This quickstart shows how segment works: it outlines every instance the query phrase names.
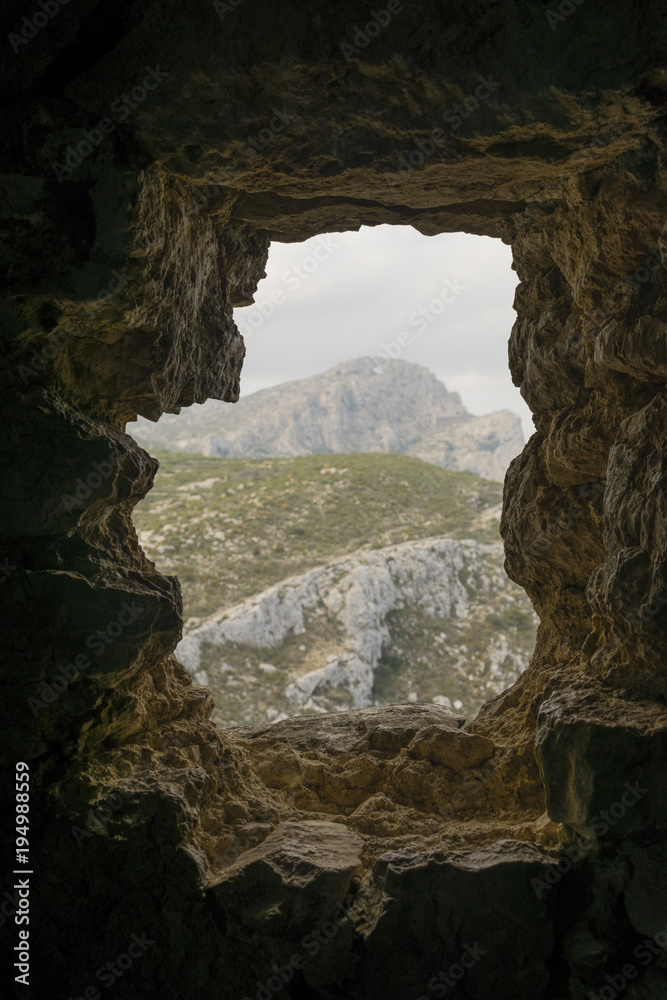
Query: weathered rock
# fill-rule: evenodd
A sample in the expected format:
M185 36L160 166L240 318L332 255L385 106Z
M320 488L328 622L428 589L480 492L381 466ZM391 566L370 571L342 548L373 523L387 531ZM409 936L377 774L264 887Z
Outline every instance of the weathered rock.
M666 21L660 4L571 5L568 14L514 2L490 5L406 3L370 28L352 5L240 3L225 9L175 0L111 5L81 0L22 37L0 65L8 96L3 105L1 257L8 284L2 303L2 597L5 613L1 749L31 767L31 849L40 862L31 897L31 992L36 1000L83 995L99 968L124 953L133 932L155 943L113 987L116 1000L154 996L236 1000L249 981L253 995L292 955L288 912L296 912L301 890L288 890L289 863L271 870L277 907L259 893L265 931L253 931L213 897L227 868L281 823L360 821L363 909L344 920L290 980L293 997L415 998L475 940L490 953L470 969L463 990L476 999L597 995L628 959L638 965L627 999L664 996L664 959L633 959L645 880L632 873L655 870L604 842L588 884L559 882L541 902L529 886L547 857L527 844L483 853L497 839L535 838L546 795L551 816L586 829L630 782L651 789L616 825L637 852L664 841L665 527L665 185ZM537 431L507 475L502 526L508 573L528 591L542 620L533 662L515 685L484 708L472 728L504 750L465 776L393 750L371 750L365 721L349 753L337 752L333 730L309 748L310 731L272 787L265 739L221 732L208 722L212 705L171 654L181 637L180 586L144 558L131 523L132 508L150 487L156 464L122 429L139 414L151 419L212 396L235 401L244 351L232 308L251 302L271 243L381 223L413 225L425 234L464 231L511 242L519 282L510 350L511 373L532 410ZM70 827L120 786L134 793L102 831L78 846ZM13 0L2 6L5 37L25 29L23 6ZM4 868L15 870L13 812L5 809ZM234 891L250 913L243 874L268 870L260 860L240 867ZM57 678L79 655L92 661L75 683ZM125 600L146 605L146 618L119 621ZM338 899L352 870L347 859L330 878ZM34 713L27 700L48 681L48 708ZM2 804L14 801L14 771L2 771ZM0 939L3 960L12 968L14 936ZM533 747L543 701L538 749L543 789ZM586 696L567 696L586 678ZM433 142L444 120L446 142Z
M466 995L481 1000L531 1000L545 988L550 976L548 965L553 946L554 928L547 903L538 899L530 883L543 874L550 860L537 846L503 840L484 851L443 854L436 851L406 855L394 852L381 856L374 866L372 881L363 894L368 896L363 923L359 929L363 943L364 977L368 985L368 998L412 995L416 989L426 996L460 984Z
M223 948L233 965L225 965L227 995L254 994L263 982L265 991L274 992L273 983L300 976L321 968L323 960L316 961L323 950L328 963L335 962L342 947L345 954L350 937L339 932L341 924L347 922L351 880L363 871L361 857L362 839L343 825L331 822L306 821L281 824L261 845L244 853L208 891L227 927Z
M640 849L635 849L629 853L633 868L633 874L625 889L624 898L625 908L632 924L637 932L655 940L658 934L667 935L667 852L663 842Z
M662 830L667 826L667 792L664 781L664 766L667 759L667 709L653 702L628 702L608 694L603 700L595 689L574 687L572 691L555 693L540 706L536 742L536 756L545 787L548 813L555 821L566 824L584 834L600 838L621 839L630 835Z
M484 611L499 594L511 594L513 587L502 568L502 548L498 545L446 538L432 538L380 548L337 559L299 576L289 578L232 607L222 608L188 633L179 644L175 653L194 676L202 668L202 650L206 650L206 676L215 678L229 651L237 646L267 651L278 648L291 636L305 633L322 606L338 627L341 641L322 664L297 676L286 686L285 695L295 709L304 705L324 710L327 693L334 686L353 708L372 705L375 676L388 635L388 616L400 608L415 608L423 615L463 622ZM528 662L517 642L510 646L505 635L488 649L484 669L490 672L489 685L501 691L508 674L518 677ZM319 652L322 660L328 647Z
M289 923L296 918L299 922L324 920L347 894L352 876L362 872L361 851L363 842L361 838L341 824L321 821L307 821L300 823L283 823L264 840L261 845L246 852L225 873L223 878L211 888L220 907L238 912L242 923L259 930L263 920L271 920L276 909L280 909L282 917Z
M444 729L459 730L466 720L441 705L412 704L363 709L317 716L297 717L257 729L239 729L231 731L245 739L257 739L284 740L299 750L324 751L330 754L350 754L373 750L395 754L403 747L407 747L418 732L430 725L437 725Z
M427 760L437 765L448 767L463 776L467 769L476 767L492 756L495 748L493 741L481 736L456 731L436 725L419 731L413 738L408 746L408 753L415 758Z

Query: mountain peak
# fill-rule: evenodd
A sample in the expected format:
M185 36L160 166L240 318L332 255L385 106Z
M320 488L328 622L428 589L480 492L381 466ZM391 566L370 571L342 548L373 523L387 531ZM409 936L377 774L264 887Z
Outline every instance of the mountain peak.
M469 413L456 392L452 392L426 367L398 359L364 356L337 364L323 373L260 390L233 404L211 400L178 416L164 416L157 425L141 420L129 430L146 447L225 457L291 457L300 455L363 452L396 452L418 457L445 468L469 471L489 479L502 480L509 462L522 449L524 441L519 417L505 410L479 417Z

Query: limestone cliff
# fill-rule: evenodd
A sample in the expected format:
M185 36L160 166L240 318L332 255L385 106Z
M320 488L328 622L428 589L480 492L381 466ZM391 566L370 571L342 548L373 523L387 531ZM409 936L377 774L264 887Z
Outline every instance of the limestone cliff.
M219 707L214 717L228 725L261 720L256 709L264 703L269 720L296 714L300 709L320 711L382 704L386 701L377 682L381 661L396 662L394 650L406 646L408 652L399 665L414 701L425 699L427 689L435 702L473 713L481 702L509 687L526 667L532 644L532 610L523 593L505 577L501 546L449 539L427 539L360 553L285 580L241 604L221 610L187 633L175 653L199 683L211 686ZM260 686L256 689L248 652L260 653L264 661L258 663ZM417 616L423 622L419 641L409 623ZM513 613L528 624L521 632L511 626ZM490 617L507 631L484 628ZM475 643L475 632L484 632L484 644ZM241 688L242 698L233 699L232 686ZM278 657L287 667L287 673L274 665Z
M519 453L524 443L520 419L506 409L477 418L466 411L457 393L449 393L444 385L424 367L403 361L366 357L342 363L323 374L256 392L231 405L212 401L177 417L167 415L156 426L143 419L128 429L142 446L229 457L254 457L363 452L397 452L421 458L445 468L469 471L488 479L502 481L511 460Z

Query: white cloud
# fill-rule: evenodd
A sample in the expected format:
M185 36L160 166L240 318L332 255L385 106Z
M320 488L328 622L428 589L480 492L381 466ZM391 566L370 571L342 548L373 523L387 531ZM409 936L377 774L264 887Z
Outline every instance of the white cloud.
M253 306L235 310L235 318L243 332L251 329L240 387L244 395L264 387L322 372L342 361L359 356L378 354L404 331L411 335L409 345L401 348L400 358L429 367L451 389L459 392L465 405L476 415L505 407L521 415L526 436L534 432L529 411L511 380L507 359L507 342L515 317L512 305L517 276L511 269L511 250L499 240L457 233L426 237L410 227L386 225L313 239L301 244L271 244L266 277L259 285ZM453 288L467 286L455 297L450 293L437 318L428 304L438 299L448 280ZM426 324L417 327L419 309L428 309ZM283 294L280 303L271 303L271 292Z

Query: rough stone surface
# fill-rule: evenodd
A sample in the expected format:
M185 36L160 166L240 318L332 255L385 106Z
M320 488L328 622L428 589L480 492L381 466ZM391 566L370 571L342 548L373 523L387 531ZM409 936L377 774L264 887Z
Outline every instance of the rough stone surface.
M277 740L286 739L300 750L322 750L330 754L361 752L367 750L397 751L407 746L416 734L430 726L456 731L465 724L465 719L440 705L391 705L380 709L363 709L341 713L333 713L317 719L295 717L267 727L252 730L240 729L233 731L241 735L252 734L252 738L263 737L273 737Z
M657 774L665 696L665 18L662 4L631 3L574 6L551 24L547 5L408 2L350 51L366 22L357 5L245 2L228 10L176 0L69 4L15 50L8 40L3 79L0 258L6 274L1 378L4 644L1 743L5 760L31 764L31 849L39 863L31 895L32 997L80 996L132 936L146 934L153 944L114 985L114 997L236 1000L301 946L281 909L285 884L258 934L214 897L224 871L282 823L339 822L362 839L361 916L346 916L330 951L323 944L285 990L293 997L399 1000L427 993L430 977L457 961L466 943L490 941L489 956L468 971L461 996L580 1000L608 985L628 961L637 968L627 999L665 996L665 954L636 954L642 852L663 841L662 799L645 796L622 838L602 838L599 853L573 863L540 900L530 884L574 831L541 820L546 798L554 820L588 821L599 790ZM157 465L123 430L138 414L154 419L210 397L234 402L245 348L233 321L233 307L251 302L271 240L297 240L375 223L410 224L426 235L457 230L501 238L512 245L519 282L509 364L536 428L506 479L502 529L508 568L542 618L533 664L472 723L471 731L494 740L495 756L462 777L404 753L289 748L272 785L272 762L282 744L223 731L208 723L212 705L172 654L182 634L179 582L163 575L143 556L130 521ZM589 705L544 709L539 776L534 746L541 704L562 705L584 677ZM21 30L25 7L16 0L2 6L3 37ZM12 872L13 813L4 808L3 871ZM3 805L13 801L14 773L5 768L0 789ZM426 156L434 129L446 124L446 141ZM11 968L14 935L0 938L3 961ZM601 752L590 756L577 735L586 730ZM557 783L575 777L572 796Z
M408 746L408 753L415 758L427 760L434 764L447 767L463 777L468 768L476 767L493 755L494 743L487 738L465 733L456 733L442 726L434 725L418 732Z
M667 854L664 843L650 845L644 850L636 850L631 853L630 858L633 868L633 874L627 885L624 895L625 908L632 924L636 931L656 940L658 934L664 933L667 926Z
M324 919L347 894L352 876L363 872L361 859L362 839L340 823L308 821L301 823L282 823L260 845L245 852L213 886L213 894L223 908L242 912L248 908L248 897L253 900L249 922L251 926L261 921L266 911L278 907L289 923L292 914L288 911L285 897L277 903L275 894L290 898L290 909L298 912L301 919ZM258 901L263 895L269 904Z
M667 827L667 791L664 780L664 769L667 758L667 708L652 702L628 702L610 694L601 702L597 691L574 686L570 691L554 694L541 704L536 739L536 755L547 794L547 808L554 819L588 835L621 838L630 834L657 832Z
M343 647L327 658L328 662L293 679L284 692L297 708L304 705L321 707L319 698L332 686L345 693L354 708L373 705L374 676L389 633L387 618L394 610L413 606L429 617L464 620L510 584L502 567L502 548L498 545L436 538L395 545L336 560L307 573L286 580L233 607L223 609L188 633L180 642L175 653L195 677L200 670L203 650L207 652L207 674L214 673L216 661L224 660L225 650L237 645L267 651L280 646L289 636L304 633L317 608L324 607L343 635ZM507 677L507 664L517 677L528 663L520 650L510 648L505 638L489 656L492 683L501 677L500 663L505 664L502 676Z
M421 981L422 994L441 991L451 968L450 984L463 983L465 995L486 1000L533 998L549 981L548 960L554 946L554 928L545 901L537 899L529 880L541 876L549 860L534 845L502 840L488 850L445 854L435 851L413 855L391 852L380 856L374 867L368 892L371 902L362 935L370 997L409 995L415 981Z

